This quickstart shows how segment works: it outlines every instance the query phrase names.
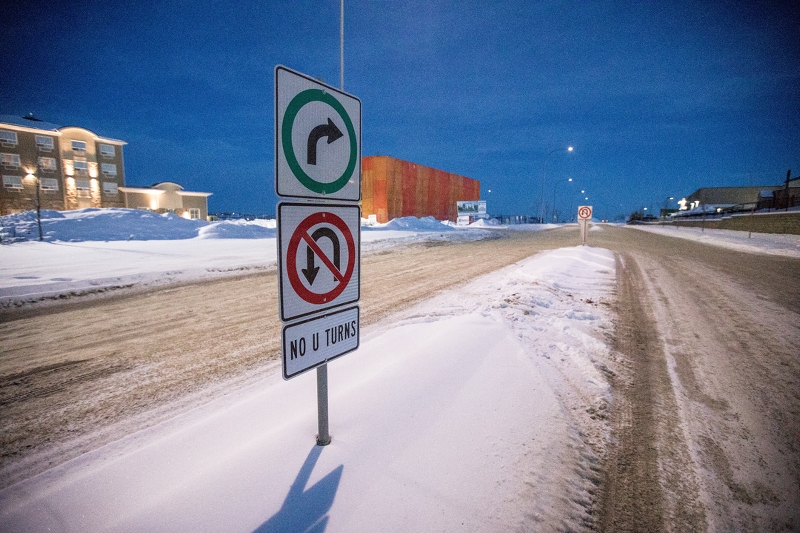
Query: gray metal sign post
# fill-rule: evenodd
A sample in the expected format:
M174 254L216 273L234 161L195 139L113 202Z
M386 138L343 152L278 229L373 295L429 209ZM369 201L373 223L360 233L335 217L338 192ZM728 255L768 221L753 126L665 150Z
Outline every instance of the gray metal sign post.
M318 446L323 446L327 445L332 441L329 433L328 414L328 393L327 370L327 362L317 367L316 371L317 383L318 424L318 433L316 442Z

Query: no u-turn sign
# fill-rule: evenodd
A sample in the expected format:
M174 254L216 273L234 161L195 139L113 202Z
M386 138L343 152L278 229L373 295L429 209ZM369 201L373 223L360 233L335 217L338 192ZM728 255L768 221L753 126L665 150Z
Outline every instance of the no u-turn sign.
M360 244L360 209L359 205L339 204L308 204L280 203L278 207L281 319L286 321L358 301L360 296L359 248Z

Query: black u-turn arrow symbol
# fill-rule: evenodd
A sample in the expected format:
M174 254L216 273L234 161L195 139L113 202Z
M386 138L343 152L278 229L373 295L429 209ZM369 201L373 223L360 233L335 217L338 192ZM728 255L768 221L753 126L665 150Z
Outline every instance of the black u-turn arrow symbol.
M311 234L311 238L316 242L323 237L329 238L333 246L333 256L332 261L337 270L341 270L340 257L340 242L338 237L332 229L327 227L320 227ZM307 267L301 270L311 286L312 285L320 268L315 266L315 254L311 247L307 247Z

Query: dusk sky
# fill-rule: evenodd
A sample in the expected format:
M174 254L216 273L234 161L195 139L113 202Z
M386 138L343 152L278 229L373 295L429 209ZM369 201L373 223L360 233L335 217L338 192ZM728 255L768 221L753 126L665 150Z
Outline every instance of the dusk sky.
M732 1L602 2L536 1L345 1L345 90L362 100L363 155L387 155L478 179L490 214L538 214L545 158L552 150L546 165L545 202L563 213L583 202L595 206L595 217L612 219L646 207L654 211L705 186L780 185L791 168L793 177L800 174L800 5L796 0L763 2ZM289 1L175 1L49 2L13 0L3 3L0 66L0 114L29 114L59 125L79 125L106 137L124 140L126 183L132 187L174 180L189 190L211 192L209 210L274 214L274 67L280 64L339 86L339 0Z

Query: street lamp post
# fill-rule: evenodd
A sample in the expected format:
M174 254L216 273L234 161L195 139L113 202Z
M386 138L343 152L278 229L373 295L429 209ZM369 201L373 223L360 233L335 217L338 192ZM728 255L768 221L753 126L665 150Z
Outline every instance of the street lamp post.
M572 152L574 147L570 146L566 148L558 148L550 151L546 156L543 165L542 179L541 192L541 202L539 216L541 224L544 222L544 195L545 191L546 169L546 164L550 156L555 153L562 151Z
M566 183L571 182L574 180L571 178L569 178L565 180L560 180L556 182L554 186L553 199L553 214L554 222L557 223L557 216L555 207L556 203L556 196L557 186L561 183Z
M34 185L36 189L36 202L37 220L39 241L43 241L43 233L41 223L41 207L40 186L39 175L41 171L39 163L37 162L36 170L35 174L31 172L28 173L28 176L34 178Z
M673 200L675 198L673 197L667 197L665 201L664 208L664 213L662 218L666 220L667 216L667 213L669 202Z

